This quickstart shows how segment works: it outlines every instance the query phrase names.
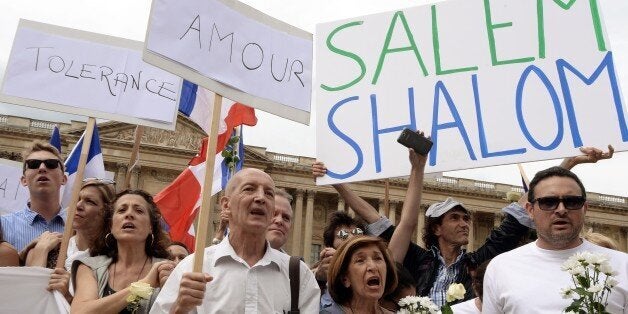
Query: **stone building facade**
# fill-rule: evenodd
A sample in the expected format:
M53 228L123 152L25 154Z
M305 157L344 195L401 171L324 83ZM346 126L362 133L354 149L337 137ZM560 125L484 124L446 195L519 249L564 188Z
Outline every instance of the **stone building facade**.
M269 152L263 147L246 146L245 151L245 166L262 169L272 176L277 186L286 190L294 196L294 215L292 231L286 249L290 254L303 256L307 262L315 262L323 245L322 233L329 214L338 210L351 211L331 186L316 186L309 169L315 159L309 157L295 156ZM131 186L155 194L175 179L198 151L204 132L185 117L179 115L175 132L146 127L141 140L140 157L140 167L131 172ZM502 217L500 209L507 204L506 195L510 192L522 193L521 187L495 183L448 177L429 177L425 179L422 205L424 209L431 204L452 196L465 204L472 213L469 250L479 247L493 227L499 224ZM624 252L628 252L628 199L624 197L589 193L590 206L587 215L585 230L591 230L610 236ZM114 172L118 189L125 180L134 139L135 125L109 121L98 124L106 170ZM0 158L21 161L20 153L33 139L48 140L54 123L18 117L0 115ZM354 191L394 222L398 222L407 186L407 180L401 178L389 180L389 194L388 207L385 203L385 180L375 180L350 184ZM73 121L69 124L60 124L63 150L66 155L78 140L85 128L85 123ZM215 207L211 227L217 226L217 207ZM424 224L425 217L422 213L419 218L419 231ZM421 244L421 233L417 232L414 238Z

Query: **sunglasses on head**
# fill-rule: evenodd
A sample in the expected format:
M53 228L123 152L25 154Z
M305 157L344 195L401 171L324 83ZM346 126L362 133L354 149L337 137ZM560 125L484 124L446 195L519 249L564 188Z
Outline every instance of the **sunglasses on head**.
M46 168L51 169L55 169L59 167L60 165L60 160L56 159L47 159L43 160L35 159L27 159L25 162L27 168L30 169L39 169L42 163L44 164Z
M92 182L92 181L101 183L106 185L111 184L115 184L115 181L110 179L104 178L98 178L93 177L89 178L84 178L82 181L83 183Z
M537 198L531 202L533 203L536 202L541 210L548 211L552 211L558 208L558 205L562 202L564 207L568 210L576 210L581 209L586 201L586 198L583 196L565 196L563 197L551 196L548 197L543 197Z
M350 233L351 234L355 236L360 235L361 235L364 233L362 229L358 228L353 228L355 229L349 230L342 229L337 232L337 236L341 239L343 239L343 240L348 238Z

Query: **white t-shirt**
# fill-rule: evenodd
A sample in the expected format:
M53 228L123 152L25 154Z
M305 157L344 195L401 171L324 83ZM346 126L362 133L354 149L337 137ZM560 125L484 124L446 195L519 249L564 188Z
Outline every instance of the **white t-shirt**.
M477 307L475 303L476 298L469 300L451 306L452 310L454 314L481 314L481 312Z
M614 277L619 283L612 290L608 299L607 311L611 313L628 313L628 254L598 246L583 239L582 244L575 248L564 250L547 250L539 248L535 242L497 256L489 264L484 278L483 295L483 313L562 313L565 308L571 304L572 299L562 299L561 288L573 287L571 276L568 272L560 270L563 263L571 256L577 252L587 251L595 254L603 253L608 256L613 270L619 273Z
M264 256L252 268L236 254L227 237L220 243L205 249L204 253L203 272L212 276L213 280L206 285L206 290L202 305L197 307L197 313L287 313L290 309L289 256L274 249L267 243L267 248ZM194 255L193 253L179 263L172 272L156 299L149 313L169 313L177 298L183 273L192 271ZM299 307L301 313L319 313L319 306L320 290L314 276L305 263L301 261L300 266Z

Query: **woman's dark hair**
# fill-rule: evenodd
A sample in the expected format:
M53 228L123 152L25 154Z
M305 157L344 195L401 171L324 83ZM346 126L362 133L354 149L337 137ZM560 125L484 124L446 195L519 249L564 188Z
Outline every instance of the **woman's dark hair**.
M388 250L386 243L381 239L377 237L367 236L357 236L351 238L343 243L336 252L331 262L328 274L328 286L330 295L335 302L340 305L346 305L353 297L353 291L351 287L345 287L343 284L343 279L347 274L349 265L351 261L353 254L359 249L373 245L377 246L381 252L386 264L386 281L384 287L384 292L383 297L392 292L397 287L397 275L394 262Z
M398 281L397 285L394 291L383 297L387 300L393 302L397 304L400 298L400 294L404 289L411 288L416 288L416 282L410 273L401 263L395 262L395 265Z
M482 302L483 300L483 280L486 269L490 261L490 259L480 264L475 271L475 273L472 277L472 287L477 297L478 296Z
M348 213L341 211L335 211L330 214L328 223L324 230L323 234L324 246L332 248L335 236L335 230L340 226L355 226L365 231L365 224L361 220L352 218Z
M152 196L148 193L142 190L124 190L116 195L112 208L105 210L104 219L104 227L91 248L90 246L90 256L107 255L117 262L118 254L117 240L110 234L112 225L112 219L116 203L122 196L129 195L137 195L142 197L148 204L148 210L152 232L152 242L149 236L145 242L145 251L147 255L151 257L166 258L169 256L167 249L171 241L163 230L160 223L162 217L159 209L153 200Z

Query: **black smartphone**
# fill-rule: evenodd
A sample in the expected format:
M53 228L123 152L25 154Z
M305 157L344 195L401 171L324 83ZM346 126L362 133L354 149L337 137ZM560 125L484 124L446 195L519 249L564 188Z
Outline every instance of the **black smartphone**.
M417 153L424 156L428 154L432 147L433 143L431 140L420 134L407 128L405 128L401 133L397 140L401 144L409 148L411 148Z

